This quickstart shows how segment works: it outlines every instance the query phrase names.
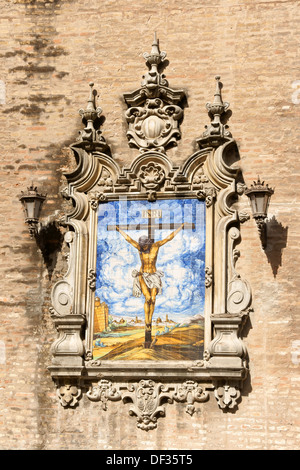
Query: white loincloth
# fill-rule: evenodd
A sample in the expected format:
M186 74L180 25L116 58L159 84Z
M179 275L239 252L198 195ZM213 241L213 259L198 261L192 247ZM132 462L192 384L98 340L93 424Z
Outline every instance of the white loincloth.
M133 270L132 273L133 278L134 276L133 289L133 296L136 297L140 297L142 293L142 292L139 279L139 275L141 274L145 283L149 289L156 288L158 289L157 295L161 294L162 290L162 282L161 278L165 275L162 271L157 271L154 273L141 273L137 270Z

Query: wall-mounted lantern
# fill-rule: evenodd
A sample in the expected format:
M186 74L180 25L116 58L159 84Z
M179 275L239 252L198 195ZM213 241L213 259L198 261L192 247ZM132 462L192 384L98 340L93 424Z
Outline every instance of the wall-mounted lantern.
M32 239L35 236L38 230L38 224L41 210L43 202L46 198L46 194L38 193L37 188L32 185L27 188L27 192L22 191L19 200L22 202L25 216L25 221L28 226L29 232Z
M274 192L274 190L268 187L268 184L264 185L264 180L262 183L258 175L257 181L254 181L250 188L246 189L245 193L249 198L252 210L253 218L255 219L258 229L263 249L264 247L265 249L267 240L266 227L266 221L269 204L271 196Z

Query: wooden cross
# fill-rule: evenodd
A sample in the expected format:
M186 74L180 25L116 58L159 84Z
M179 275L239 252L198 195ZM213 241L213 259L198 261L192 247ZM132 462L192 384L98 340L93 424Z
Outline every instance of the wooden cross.
M156 219L162 217L162 210L143 210L142 217L147 219L147 223L143 224L137 224L111 225L107 225L107 230L112 231L117 229L117 227L122 230L134 230L138 231L143 230L148 230L148 237L153 244L155 241L155 230L175 230L181 226L183 229L195 229L195 223L184 223L184 224L183 228L182 223L164 223L156 222ZM150 348L152 343L151 330L145 329L145 337L144 348Z
M144 210L142 214L143 218L148 219L148 222L144 224L131 224L117 225L122 230L134 230L138 231L143 230L147 230L148 234L148 238L150 239L152 243L155 241L155 230L175 230L181 226L181 223L172 223L174 222L166 223L156 222L156 219L162 217L162 210ZM196 224L190 223L185 223L183 229L194 229ZM108 225L106 230L111 231L116 230L117 226L115 225Z

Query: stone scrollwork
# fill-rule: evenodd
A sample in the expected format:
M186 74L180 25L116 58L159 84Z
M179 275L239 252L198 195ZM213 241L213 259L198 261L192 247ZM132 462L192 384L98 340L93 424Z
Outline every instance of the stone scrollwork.
M56 285L55 297L53 303L54 307L53 309L57 316L62 316L72 313L72 286L66 281L59 281Z
M239 231L236 227L232 227L229 231L229 238L231 241L231 268L232 276L228 284L227 307L227 311L232 314L238 314L241 312L246 310L250 303L251 299L251 292L250 287L247 281L242 279L240 275L236 272L235 266L240 254L239 250L235 249L234 246L235 241L239 239L240 235Z
M193 183L193 185L194 189L197 185L201 185L204 183L208 183L209 181L208 177L206 176L204 172L203 165L201 165L199 169L194 176L192 181Z
M73 292L74 290L72 284L73 277L74 249L74 236L73 232L69 231L65 233L64 239L70 250L67 256L68 264L68 269L66 274L63 280L58 281L55 285L52 291L52 303L53 309L52 313L58 316L63 316L67 315L72 314L73 308Z
M91 269L89 269L88 276L88 283L91 290L95 290L96 286L96 274L95 270Z
M249 287L248 283L244 280L238 275L230 281L229 286L228 284L229 289L227 301L227 309L229 313L234 314L238 314L241 312L246 311L250 301L250 296Z
M97 192L93 192L89 194L89 202L91 207L95 212L98 208L99 196L99 193Z
M243 223L249 220L250 219L250 215L249 214L247 211L239 211L238 215L239 219L240 222Z
M186 408L186 412L192 416L195 412L195 408L194 403L196 402L198 403L207 401L209 397L209 393L202 388L197 382L191 380L187 380L182 385L178 385L176 391L173 395L175 401L183 402L187 402Z
M82 393L80 388L76 385L69 383L65 383L67 384L62 385L57 388L57 395L62 406L66 408L69 407L73 408L77 405Z
M144 430L148 431L157 427L157 416L165 416L165 407L161 404L163 400L167 400L170 403L172 403L172 396L169 390L169 388L162 384L157 384L152 380L144 379L137 384L133 384L128 387L128 392L123 395L123 401L130 400L133 404L128 413L137 417L137 427Z
M240 400L241 393L239 388L236 384L232 384L226 383L227 384L220 385L216 385L214 392L215 396L215 397L220 408L224 410L228 409L232 409L236 408L239 398Z
M102 192L96 191L94 191L88 194L90 195L88 196L90 205L91 205L91 207L95 212L98 208L99 202L106 202L107 200L107 199L106 195Z
M142 166L139 174L139 178L143 186L148 190L149 190L153 191L158 189L163 183L165 179L165 173L163 169L160 165L151 162L146 165Z
M192 416L196 412L195 403L203 403L209 399L209 392L203 387L193 380L188 380L174 387L147 379L140 380L138 384L129 384L123 393L120 388L113 385L111 380L101 379L95 386L91 386L86 394L88 399L94 402L102 402L102 410L106 411L108 401L112 401L116 402L121 400L125 403L133 403L129 410L129 415L137 417L137 427L145 431L157 428L157 418L165 416L165 406L163 406L163 402L171 404L174 400L182 403L186 403L186 412ZM67 386L66 389L60 388L66 398L66 401L76 395L76 387L69 389Z
M208 267L205 268L205 286L208 287L206 288L211 287L213 280L213 275L212 268L208 266Z
M213 203L217 195L216 189L213 187L205 187L204 185L200 185L200 189L197 191L196 195L199 200L205 200L207 208L208 207L210 207Z
M147 192L147 200L150 202L155 202L157 199L157 195L156 191L150 190L148 191Z
M183 115L183 110L179 106L173 105L164 105L163 100L157 98L146 100L144 107L130 107L126 113L126 118L129 125L129 130L127 134L130 144L138 148L142 151L146 151L151 148L164 152L166 146L176 142L180 138L180 134L177 123Z
M128 106L128 109L125 114L129 128L127 134L130 146L137 148L142 152L150 150L158 151L164 153L168 147L176 145L181 136L179 124L183 116L183 102L185 99L185 93L181 90L173 90L169 87L164 75L160 71L160 66L166 57L166 53L159 50L158 40L155 35L150 54L145 53L144 57L150 70L143 78L141 88L131 93L124 94L124 99Z
M206 205L207 207L211 207L213 203L215 198L216 198L217 193L215 189L216 188L207 188L206 193Z
M103 410L107 410L107 404L108 400L117 401L121 399L121 395L117 389L117 388L113 386L112 382L105 379L101 379L96 386L91 387L87 393L87 397L92 401L101 401Z
M91 350L87 351L86 350L87 358L86 356L86 361L85 365L87 368L98 367L100 366L102 362L99 360L97 360L93 359L93 355Z

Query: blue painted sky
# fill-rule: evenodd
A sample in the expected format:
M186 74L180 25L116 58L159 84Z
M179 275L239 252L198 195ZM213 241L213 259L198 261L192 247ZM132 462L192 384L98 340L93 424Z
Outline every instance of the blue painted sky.
M132 295L133 278L131 274L134 269L139 270L141 265L138 251L131 245L116 231L107 231L107 225L135 223L146 223L147 219L142 219L142 211L149 209L162 209L162 218L156 222L195 223L195 230L184 230L177 234L175 238L160 248L155 268L164 272L162 294L157 296L153 320L159 316L164 320L167 313L170 319L180 322L198 314L203 314L204 310L205 224L205 202L192 200L162 200L152 204L145 201L116 201L100 204L98 214L97 257L96 296L109 305L109 313L121 317L144 317L144 297L136 298ZM163 239L174 230L156 230L155 241ZM141 235L147 235L147 231L131 230L127 232L136 242Z

